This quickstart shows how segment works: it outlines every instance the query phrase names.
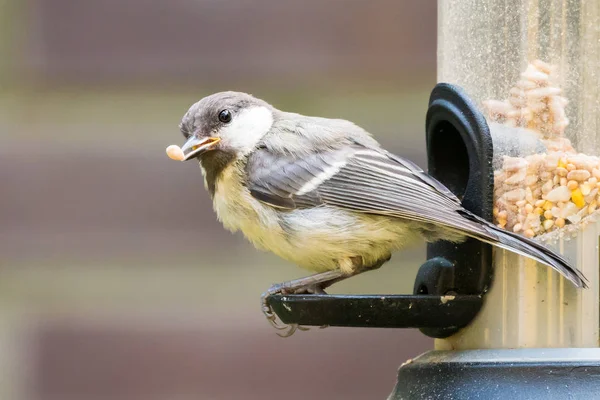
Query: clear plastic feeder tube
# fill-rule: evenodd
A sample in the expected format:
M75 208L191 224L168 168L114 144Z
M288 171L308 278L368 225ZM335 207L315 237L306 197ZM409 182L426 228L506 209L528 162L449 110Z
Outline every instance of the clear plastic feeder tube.
M460 85L478 105L486 117L492 134L494 146L494 224L537 240L561 253L589 279L590 289L579 290L548 267L505 251L495 251L495 281L487 296L484 308L473 324L449 339L436 341L437 348L598 347L599 306L600 166L600 0L439 0L438 81Z

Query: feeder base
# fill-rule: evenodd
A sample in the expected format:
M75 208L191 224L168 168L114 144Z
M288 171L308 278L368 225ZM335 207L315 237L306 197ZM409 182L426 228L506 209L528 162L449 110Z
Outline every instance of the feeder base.
M600 394L600 348L553 348L551 349L497 349L453 351L430 351L404 363L399 370L397 383L388 400L432 399L451 399L455 400L470 399L512 399L569 399L598 398Z

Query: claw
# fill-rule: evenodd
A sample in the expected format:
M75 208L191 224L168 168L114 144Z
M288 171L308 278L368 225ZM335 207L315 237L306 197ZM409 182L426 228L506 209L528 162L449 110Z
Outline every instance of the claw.
M288 326L284 324L280 324L277 320L277 317L270 306L267 302L267 299L269 295L265 293L261 298L262 306L262 311L270 325L277 330L281 330L288 329Z
M277 294L283 294L284 290L282 285L273 285L268 291L261 296L262 310L267 320L271 326L277 330L281 331L286 330L286 332L281 333L277 332L276 334L281 337L288 337L294 334L298 330L303 331L307 331L311 328L300 326L297 324L291 324L289 325L280 323L277 319L277 315L273 311L269 304L268 305L267 299L270 295Z
M310 328L298 325L299 324L285 324L278 321L277 316L267 302L267 298L272 295L293 293L298 294L308 293L325 295L326 293L322 285L323 282L319 282L311 281L309 276L309 282L304 282L299 286L296 281L273 285L261 296L262 310L267 320L272 327L279 331L286 331L284 332L277 332L277 335L281 337L288 337L294 334L297 330L304 331L310 330ZM340 276L334 273L334 278L338 278ZM327 326L323 326L319 328L322 329Z
M289 337L295 333L295 331L300 327L296 324L291 324L286 328L288 328L287 332L281 333L277 332L276 334L281 337L286 338L284 337Z
M283 330L288 329L288 325L282 324L278 322L275 314L269 314L265 313L267 320L272 327L277 330Z
M310 328L298 325L299 324L289 324L291 325L287 326L288 330L287 332L281 333L277 332L276 334L281 337L288 337L295 333L297 329L298 330L302 331L306 331L310 330Z
M271 326L275 329L280 331L287 330L287 332L281 334L279 333L276 334L282 337L288 337L292 335L296 330L298 326L284 324L280 323L277 319L277 315L273 311L270 305L268 304L267 299L270 295L282 293L282 290L279 285L273 285L268 291L261 296L262 310L267 320Z

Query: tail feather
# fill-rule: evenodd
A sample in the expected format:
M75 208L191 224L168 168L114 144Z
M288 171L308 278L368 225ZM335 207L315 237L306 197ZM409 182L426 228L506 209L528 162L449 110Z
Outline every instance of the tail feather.
M464 216L477 223L481 228L481 224L489 235L484 235L478 234L473 236L480 240L493 245L533 259L539 262L547 265L557 271L579 288L588 288L587 279L581 271L571 266L567 260L557 253L535 241L518 234L499 228L492 224L470 213Z
M570 266L569 262L560 255L551 250L539 243L512 232L506 231L496 227L491 228L498 240L494 243L489 243L505 249L536 260L553 268L578 287L588 288L587 279L582 272L575 268Z

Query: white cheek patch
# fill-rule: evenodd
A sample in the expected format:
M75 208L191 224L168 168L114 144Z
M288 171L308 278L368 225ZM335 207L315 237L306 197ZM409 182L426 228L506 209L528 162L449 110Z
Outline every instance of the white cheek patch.
M269 131L273 124L273 116L271 110L265 107L260 106L246 109L233 117L231 123L220 129L220 136L223 140L225 145L238 150L243 154L249 153Z

